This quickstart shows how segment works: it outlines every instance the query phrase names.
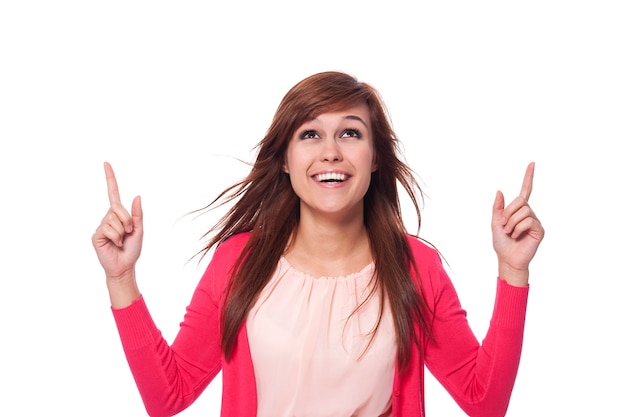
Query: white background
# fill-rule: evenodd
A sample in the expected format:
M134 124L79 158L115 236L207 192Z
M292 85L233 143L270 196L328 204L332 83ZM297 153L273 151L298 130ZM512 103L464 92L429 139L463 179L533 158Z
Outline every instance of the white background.
M250 161L282 96L296 81L321 70L343 70L377 87L383 95L411 166L415 169L426 194L421 235L442 250L471 324L480 340L485 334L494 298L496 272L489 227L491 204L498 188L509 201L518 193L527 162L536 161L535 187L530 201L548 233L533 263L524 352L508 416L624 416L624 255L624 143L626 132L626 13L621 1L451 1L429 2L334 1L296 2L269 0L256 2L66 1L4 1L0 6L0 347L0 416L139 416L145 413L124 358L111 314L104 279L89 239L108 207L102 162L110 161L116 170L124 202L141 193L145 212L145 245L138 267L140 286L158 325L170 342L175 335L192 292L206 262L186 261L201 248L201 235L218 217L218 212L195 219L185 214L210 202L221 189L241 178L247 167L232 157ZM431 417L464 415L433 379L427 379L427 412ZM219 378L183 416L219 416L220 388ZM415 219L407 216L407 225L415 232Z

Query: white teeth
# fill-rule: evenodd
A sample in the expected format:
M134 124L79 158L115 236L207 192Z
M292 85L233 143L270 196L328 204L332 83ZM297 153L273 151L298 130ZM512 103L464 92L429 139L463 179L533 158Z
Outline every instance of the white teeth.
M344 181L347 179L347 175L345 174L334 172L330 172L332 173L325 173L319 174L315 176L315 180L319 182L334 182L332 181L340 182Z

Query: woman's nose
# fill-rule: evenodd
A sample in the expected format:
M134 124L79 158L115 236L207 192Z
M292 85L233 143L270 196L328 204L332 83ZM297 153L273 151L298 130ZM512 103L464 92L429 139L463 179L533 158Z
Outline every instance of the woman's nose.
M324 144L322 152L322 161L328 161L337 162L342 160L341 151L336 141L332 138L327 138L324 140Z

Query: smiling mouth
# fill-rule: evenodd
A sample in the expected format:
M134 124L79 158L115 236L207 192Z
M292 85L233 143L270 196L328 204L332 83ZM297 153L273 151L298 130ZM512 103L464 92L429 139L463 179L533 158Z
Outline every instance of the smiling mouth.
M329 183L337 183L342 182L348 179L348 175L342 173L338 173L335 172L331 173L323 173L313 176L313 179L318 182Z

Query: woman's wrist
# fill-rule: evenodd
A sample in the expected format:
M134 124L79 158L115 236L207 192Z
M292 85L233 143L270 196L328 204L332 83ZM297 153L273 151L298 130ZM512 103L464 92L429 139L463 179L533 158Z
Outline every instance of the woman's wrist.
M505 280L509 285L521 287L527 286L529 282L529 270L527 269L520 270L503 264L499 264L498 271L499 278Z
M112 308L117 309L128 307L133 302L141 297L135 277L134 271L132 271L122 276L113 278L107 277L106 281Z

